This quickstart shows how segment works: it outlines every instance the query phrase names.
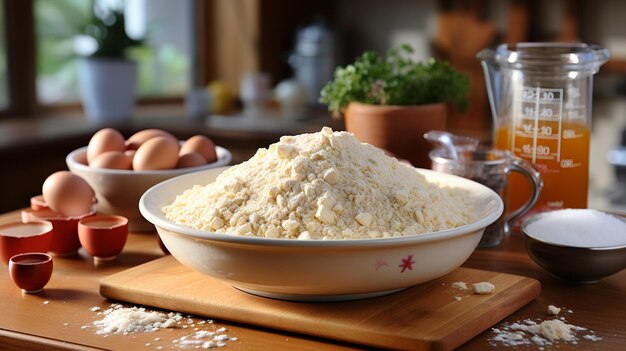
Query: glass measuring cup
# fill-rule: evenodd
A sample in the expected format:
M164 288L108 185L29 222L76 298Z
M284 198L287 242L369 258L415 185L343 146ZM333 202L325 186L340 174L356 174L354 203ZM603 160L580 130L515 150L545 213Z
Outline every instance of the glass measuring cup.
M478 182L489 187L501 196L506 210L497 221L486 228L478 247L493 247L499 245L506 234L510 234L511 224L527 212L536 202L540 195L543 183L540 175L529 162L514 156L510 151L479 147L460 159L453 159L445 148L436 148L429 153L433 170L458 175ZM507 215L507 210L510 205L507 197L509 174L513 173L517 173L527 182L532 192L522 205L514 208Z
M532 163L541 174L545 186L532 212L564 208L586 208L589 171L589 155L593 76L608 58L608 51L602 47L579 43L520 43L500 45L495 51L487 49L480 52L477 57L482 61L494 123L494 143L497 148L509 150L519 157ZM530 188L520 175L511 175L509 186L511 208L519 207L529 196Z

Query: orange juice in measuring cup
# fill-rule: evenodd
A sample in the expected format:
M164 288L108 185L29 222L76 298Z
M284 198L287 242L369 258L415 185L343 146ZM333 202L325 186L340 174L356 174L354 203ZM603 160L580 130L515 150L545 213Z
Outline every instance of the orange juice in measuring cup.
M488 94L494 120L494 143L497 148L509 150L519 157L531 162L540 173L544 183L541 195L530 213L540 211L564 208L586 208L589 174L589 155L593 76L608 58L608 51L602 47L579 43L520 43L500 45L495 51L487 49L477 54L484 68ZM531 190L527 181L514 173L509 180L509 201L511 208L516 208L527 200Z

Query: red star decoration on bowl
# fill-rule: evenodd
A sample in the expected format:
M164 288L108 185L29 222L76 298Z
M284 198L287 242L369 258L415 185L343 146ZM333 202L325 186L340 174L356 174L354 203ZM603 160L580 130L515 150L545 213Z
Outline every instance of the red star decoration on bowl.
M411 254L412 255L408 255L407 258L402 258L402 263L398 266L402 268L400 273L404 273L405 270L412 270L413 263L415 263L415 261L413 259L413 255Z

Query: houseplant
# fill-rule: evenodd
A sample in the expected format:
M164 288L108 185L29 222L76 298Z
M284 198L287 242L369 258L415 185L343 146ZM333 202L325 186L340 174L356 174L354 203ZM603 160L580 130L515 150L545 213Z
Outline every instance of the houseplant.
M431 145L423 139L423 134L430 130L445 130L447 109L452 108L466 109L468 105L469 81L467 76L457 71L447 63L432 59L425 63L415 62L407 56L414 51L409 45L403 45L388 51L385 58L373 52L365 52L350 65L336 69L333 80L322 89L320 101L328 105L329 110L336 116L345 116L346 129L362 141L384 149L401 158L409 160L416 167L430 168L428 153Z
M122 10L113 9L104 11L98 16L94 14L84 30L85 34L93 38L98 48L89 56L82 59L79 67L81 90L84 108L89 119L99 123L121 122L129 118L132 110L137 76L137 63L128 58L128 49L142 45L142 40L130 38L126 32L124 14Z

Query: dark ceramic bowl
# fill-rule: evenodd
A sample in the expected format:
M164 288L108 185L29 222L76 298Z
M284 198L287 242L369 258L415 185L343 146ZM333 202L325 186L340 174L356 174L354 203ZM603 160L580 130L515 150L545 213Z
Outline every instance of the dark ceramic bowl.
M557 244L538 239L530 235L527 229L531 223L540 219L546 213L539 213L529 218L523 223L522 230L524 237L526 249L529 255L534 262L560 280L576 283L595 283L604 278L619 272L626 267L626 245L602 247L583 248ZM623 217L613 216L619 220L626 221Z
M10 275L15 284L25 293L36 293L41 291L50 280L53 268L53 263L50 255L43 253L30 252L15 255L10 258L9 265L9 269Z

